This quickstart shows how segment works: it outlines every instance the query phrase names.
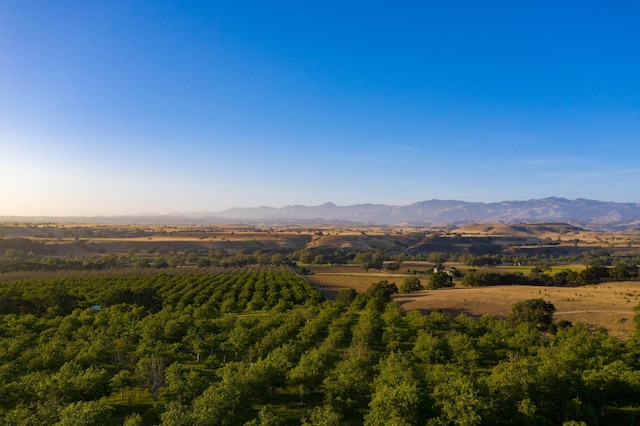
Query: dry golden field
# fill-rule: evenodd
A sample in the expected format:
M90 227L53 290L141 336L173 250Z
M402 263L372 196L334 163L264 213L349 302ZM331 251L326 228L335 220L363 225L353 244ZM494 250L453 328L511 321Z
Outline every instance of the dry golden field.
M610 249L638 248L640 244L640 238L637 231L615 232L592 231L565 224L541 223L537 224L507 225L491 225L479 224L469 225L451 230L451 234L458 234L465 237L473 237L518 238L529 239L531 243L536 244L541 240L550 241L562 247L604 247Z
M554 287L508 286L445 289L425 291L410 295L397 295L396 300L407 310L415 309L426 310L440 309L444 312L453 315L464 313L473 317L487 314L498 317L507 317L513 304L522 300L534 298L541 298L554 304L557 310L554 316L556 320L564 319L573 322L583 322L595 327L605 327L610 334L620 337L628 337L633 329L634 307L640 303L640 282L608 282L580 287Z
M252 249L282 249L292 250L302 247L310 241L316 229L307 227L284 226L277 228L240 225L192 226L133 225L45 224L0 224L0 237L18 238L28 238L56 248L55 252L57 256L75 255L80 256L95 254L127 254L132 248L141 253L157 250L167 252L189 249L204 251L222 248L231 252L245 248Z
M427 290L408 295L397 295L393 298L407 310L417 309L424 311L439 309L452 316L462 313L475 317L485 314L503 318L508 316L514 303L531 298L541 298L554 304L557 310L554 318L558 320L563 319L573 322L584 322L595 328L604 327L612 335L623 338L629 337L633 329L634 307L640 303L640 282L626 281L622 282L609 282L579 287L500 286L492 287L476 287L472 288L458 287L449 289ZM354 287L359 293L365 291L372 283L385 279L398 285L409 275L380 272L366 272L357 267L347 266L338 267L319 267L311 268L313 274L305 278L331 296L335 296L343 288ZM426 284L426 278L421 277L422 284Z
M132 248L142 251L160 247L171 250L186 246L199 250L222 248L229 250L260 247L265 249L282 248L292 250L301 248L358 251L366 250L409 249L422 253L435 251L466 252L475 244L488 244L508 250L516 250L534 254L538 251L559 250L566 252L579 252L596 248L604 248L618 254L637 253L640 248L640 235L639 231L617 232L601 232L591 231L564 224L480 225L471 225L449 230L424 227L392 226L302 225L283 225L279 226L232 224L224 225L148 225L142 224L120 225L90 224L20 223L0 223L0 237L24 237L57 246L57 255L80 255L94 253L125 253Z
M637 255L640 251L640 235L639 231L617 232L603 232L591 231L565 224L471 225L449 230L417 227L314 225L269 226L237 224L200 226L190 225L117 225L0 223L0 237L20 237L55 246L54 256L81 256L101 254L154 253L170 253L188 249L200 251L223 249L230 253L243 249L265 251L283 249L290 252L302 248L349 251L387 249L429 253L435 251L468 252L474 244L498 246L502 249L545 253L550 249L578 255L600 247L616 255ZM586 322L594 326L607 328L613 335L626 336L632 330L633 307L639 303L640 282L616 282L576 288L534 287L511 286L505 287L459 288L424 292L409 296L397 296L397 300L407 309L439 309L452 314L463 312L475 316L485 314L507 316L514 302L528 298L541 297L552 302L557 307L556 319ZM410 269L422 271L430 269L434 265L424 262L404 262L397 273L365 271L356 266L312 266L308 280L333 296L342 288L353 287L361 293L371 284L384 279L400 284ZM486 269L494 271L529 273L530 267L511 266ZM465 272L468 268L462 264L446 264ZM568 267L553 267L554 273ZM572 265L567 268L580 269L582 265ZM425 275L419 275L425 284Z
M351 287L355 288L358 292L365 292L371 284L383 280L387 280L390 282L394 282L399 285L408 274L395 274L387 272L377 272L365 271L356 266L342 266L340 267L311 267L312 275L305 276L311 283L321 288L329 294L334 296L339 291L344 288Z

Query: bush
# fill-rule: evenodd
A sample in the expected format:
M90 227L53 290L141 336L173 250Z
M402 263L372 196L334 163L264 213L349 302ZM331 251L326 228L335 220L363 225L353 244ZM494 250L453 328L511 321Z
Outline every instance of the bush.
M410 293L422 290L424 288L421 283L419 278L415 277L416 276L412 276L404 279L403 283L399 286L399 293L402 294Z
M453 287L454 285L452 276L445 272L435 272L431 274L427 288L430 289L435 289Z

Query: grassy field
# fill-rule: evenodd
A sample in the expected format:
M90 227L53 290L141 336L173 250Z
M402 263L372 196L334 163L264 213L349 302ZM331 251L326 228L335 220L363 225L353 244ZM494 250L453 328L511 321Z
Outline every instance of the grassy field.
M608 282L580 287L553 287L507 286L443 289L431 291L424 291L410 295L397 295L396 300L407 310L413 309L426 310L440 309L444 312L454 316L461 313L476 317L485 314L500 317L507 317L514 303L526 299L541 298L554 304L557 310L554 316L556 320L564 319L573 322L584 322L596 328L603 327L612 335L624 338L629 336L633 330L634 307L640 302L640 283L627 281L625 282Z
M466 272L472 269L481 272L520 273L528 276L536 266L501 265L493 267L479 267L469 266L463 263L455 262L448 262L445 266L448 268L454 268L459 270L462 272ZM433 263L428 262L406 261L402 263L400 271L405 272L412 270L425 271L434 267ZM554 274L558 272L572 270L578 272L586 268L586 265L576 264L569 265L553 266L548 273ZM348 270L343 271L348 273Z
M221 248L235 250L244 248L285 249L296 249L300 248L350 250L358 251L396 249L410 247L421 252L441 251L446 252L465 252L474 244L488 244L504 250L523 250L529 254L552 249L575 253L596 248L603 248L621 254L636 253L640 247L640 236L639 232L602 232L590 231L564 224L471 225L447 231L436 228L392 226L362 227L320 224L316 225L256 226L239 224L217 225L120 225L32 223L0 223L0 237L16 237L27 238L49 245L56 245L58 256L104 253L126 254L131 248L145 252L150 249L175 250L186 247L201 250Z
M218 248L233 253L240 250L273 252L277 250L291 251L304 248L314 249L365 250L411 248L423 253L442 250L465 253L476 243L498 247L507 250L545 250L560 249L576 254L596 248L604 249L618 255L636 255L640 249L640 234L633 232L620 233L591 231L563 224L496 225L471 225L451 230L410 227L356 227L332 225L256 226L238 224L201 226L135 225L24 224L0 224L0 237L8 238L17 237L27 238L52 248L55 257L137 253L142 256L167 255L189 250L204 253ZM461 289L421 293L412 297L398 296L398 300L408 309L441 309L450 313L463 312L476 316L485 313L505 317L515 301L536 297L548 298L559 309L556 317L605 327L614 334L627 335L631 329L632 308L639 302L636 289L640 283L603 283L595 287L567 288L510 287ZM425 285L427 278L423 273L434 267L431 263L406 261L397 273L366 271L357 266L312 266L308 279L330 296L349 286L362 293L374 282L386 279L399 285L408 275L408 270L418 271L418 276ZM482 272L518 272L529 275L532 266L499 266L490 268L472 268ZM550 274L569 269L577 271L583 269L582 265L554 266ZM447 263L448 268L454 267L464 273L471 268L463 264ZM14 272L8 276L36 274L40 272Z
M434 290L427 290L409 295L396 295L395 300L407 310L416 309L427 311L439 309L450 315L465 314L476 317L486 314L498 317L507 317L513 304L522 300L534 298L542 298L553 303L557 310L555 320L564 319L573 322L584 322L596 328L604 326L610 334L623 338L629 337L633 329L634 307L640 303L640 282L625 281L623 282L608 282L580 287L501 286L493 287L457 288ZM394 274L383 272L367 272L356 266L311 267L313 274L305 277L313 284L319 287L333 297L343 288L353 287L359 292L364 292L373 283L385 279L398 285L408 276L406 273ZM420 277L424 285L428 278ZM527 273L524 269L519 272Z

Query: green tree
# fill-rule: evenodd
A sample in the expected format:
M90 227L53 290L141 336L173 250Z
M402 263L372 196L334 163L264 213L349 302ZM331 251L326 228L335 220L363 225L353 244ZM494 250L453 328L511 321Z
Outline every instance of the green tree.
M499 401L495 407L494 415L498 420L507 419L513 419L515 424L532 425L544 424L544 419L540 419L537 414L538 408L532 399L537 392L537 364L533 358L522 358L511 361L503 361L494 367L491 373L486 379L486 386L493 401Z
M245 324L238 322L232 331L230 332L225 344L225 346L234 351L236 361L238 358L238 353L247 349L252 342L251 339L251 335Z
M459 333L452 336L447 340L452 352L452 356L457 362L461 371L469 371L475 367L479 361L481 357L480 353L476 350L476 341L468 335Z
M350 287L351 288L345 288L339 291L336 297L336 302L343 303L347 306L351 305L351 304L358 294L356 290L355 289Z
M324 381L325 395L325 404L332 406L342 413L350 413L356 410L360 402L368 396L372 372L371 366L366 356L358 356L345 359L337 364Z
M436 289L452 287L454 286L453 279L451 275L445 272L435 272L431 274L427 287L429 289Z
M607 407L611 405L631 405L638 401L640 397L640 371L633 369L620 360L605 365L583 371L582 378L585 386L589 393L589 399L594 403L601 407L601 412L605 412Z
M374 382L374 394L369 405L370 411L365 415L364 425L417 425L425 408L425 400L420 376L406 355L399 353L393 353L379 362L379 373Z
M202 376L195 370L187 368L183 365L179 363L173 363L166 369L165 376L166 385L163 389L162 395L169 401L174 401L184 405L188 404L205 390L208 386L208 380Z
M354 258L354 263L359 264L363 269L367 270L371 269L382 270L384 265L384 255L381 251L377 251L373 253L369 252L358 252Z
M518 302L513 305L509 319L516 323L525 322L529 323L542 330L546 330L553 321L553 313L555 312L555 308L553 304L542 299L530 299Z
M273 412L266 407L263 407L258 413L258 417L251 421L247 422L244 426L279 426L284 425L283 419Z
M289 379L298 387L300 398L300 402L302 405L304 396L312 391L317 386L321 383L325 376L329 360L329 354L321 349L314 348L303 354L297 366L289 372Z
M390 283L386 280L382 280L371 285L367 290L365 294L365 298L367 303L372 303L378 310L382 310L384 306L392 300L391 295L398 293L398 289L395 283Z
M184 416L182 408L177 404L174 409L175 413L173 417L179 421L175 425L190 424L197 426L224 426L237 424L237 412L248 404L251 391L251 385L247 380L247 366L235 362L226 364L221 373L222 380L209 387L199 397L195 399L192 405L193 411L189 417Z
M143 424L143 420L141 415L137 413L133 413L133 414L128 415L124 420L123 426L142 426Z
M283 254L278 253L271 255L271 261L270 259L271 264L277 266L282 264L285 263L286 259Z
M310 413L302 419L301 426L336 426L340 425L340 421L342 416L331 407L329 406L323 406L312 409Z
M399 293L404 294L411 293L422 290L424 288L421 283L419 278L415 277L416 276L412 276L404 279L402 283L399 288Z
M451 355L451 349L446 339L442 338L424 330L419 330L415 344L412 350L412 354L419 360L428 364L443 363L450 359Z
M68 405L60 411L59 422L54 426L106 426L111 424L111 418L112 407L96 401L80 401Z
M429 372L429 379L433 385L433 391L431 397L434 401L436 409L440 411L438 418L442 421L442 424L451 424L459 426L472 426L481 424L483 413L487 408L487 401L481 397L480 391L470 375L464 374L457 370L440 365Z
M610 272L611 275L614 279L619 280L626 280L631 278L631 274L628 267L626 265L622 264L617 264Z

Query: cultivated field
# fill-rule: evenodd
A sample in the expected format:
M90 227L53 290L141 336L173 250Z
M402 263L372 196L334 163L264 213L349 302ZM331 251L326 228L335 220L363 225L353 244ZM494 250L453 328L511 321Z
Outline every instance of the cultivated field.
M267 226L238 224L201 226L189 225L103 225L36 223L0 223L0 238L26 238L41 245L50 257L119 255L150 256L195 252L203 256L210 252L221 251L231 254L237 252L291 253L296 250L341 251L345 253L359 251L384 250L414 254L428 254L433 252L474 254L478 248L492 252L534 255L580 255L595 249L605 250L613 255L636 255L640 250L640 235L637 231L617 232L595 232L564 224L470 225L454 229L403 227L316 225ZM452 314L463 312L475 316L483 314L506 316L514 302L533 297L541 297L551 301L558 310L555 318L587 322L595 326L607 328L614 335L627 336L632 328L633 307L639 302L638 290L640 283L616 282L577 288L527 287L461 288L424 292L410 296L396 296L406 309L439 309ZM330 296L349 286L362 293L374 282L386 279L399 285L408 275L408 270L416 271L425 285L427 278L423 273L433 267L433 263L405 261L398 272L381 272L365 271L358 266L310 266L312 274L306 278ZM530 273L532 267L511 265L492 268L477 267L478 271ZM553 266L552 274L564 269L581 270L583 265ZM464 273L470 268L463 264L447 263L446 267L455 267Z
M640 232L632 230L624 232L599 232L586 230L566 224L478 225L470 225L454 229L400 226L356 226L320 224L316 225L282 225L278 226L234 224L224 225L146 225L142 224L120 225L85 224L25 223L0 223L0 237L31 239L55 248L55 255L124 254L133 249L143 253L151 250L165 252L188 249L199 250L281 249L292 250L298 249L359 251L380 250L406 250L413 253L427 253L435 251L450 253L469 253L477 246L490 247L506 252L531 254L544 253L564 254L579 253L597 248L605 248L615 254L628 254L640 251Z

